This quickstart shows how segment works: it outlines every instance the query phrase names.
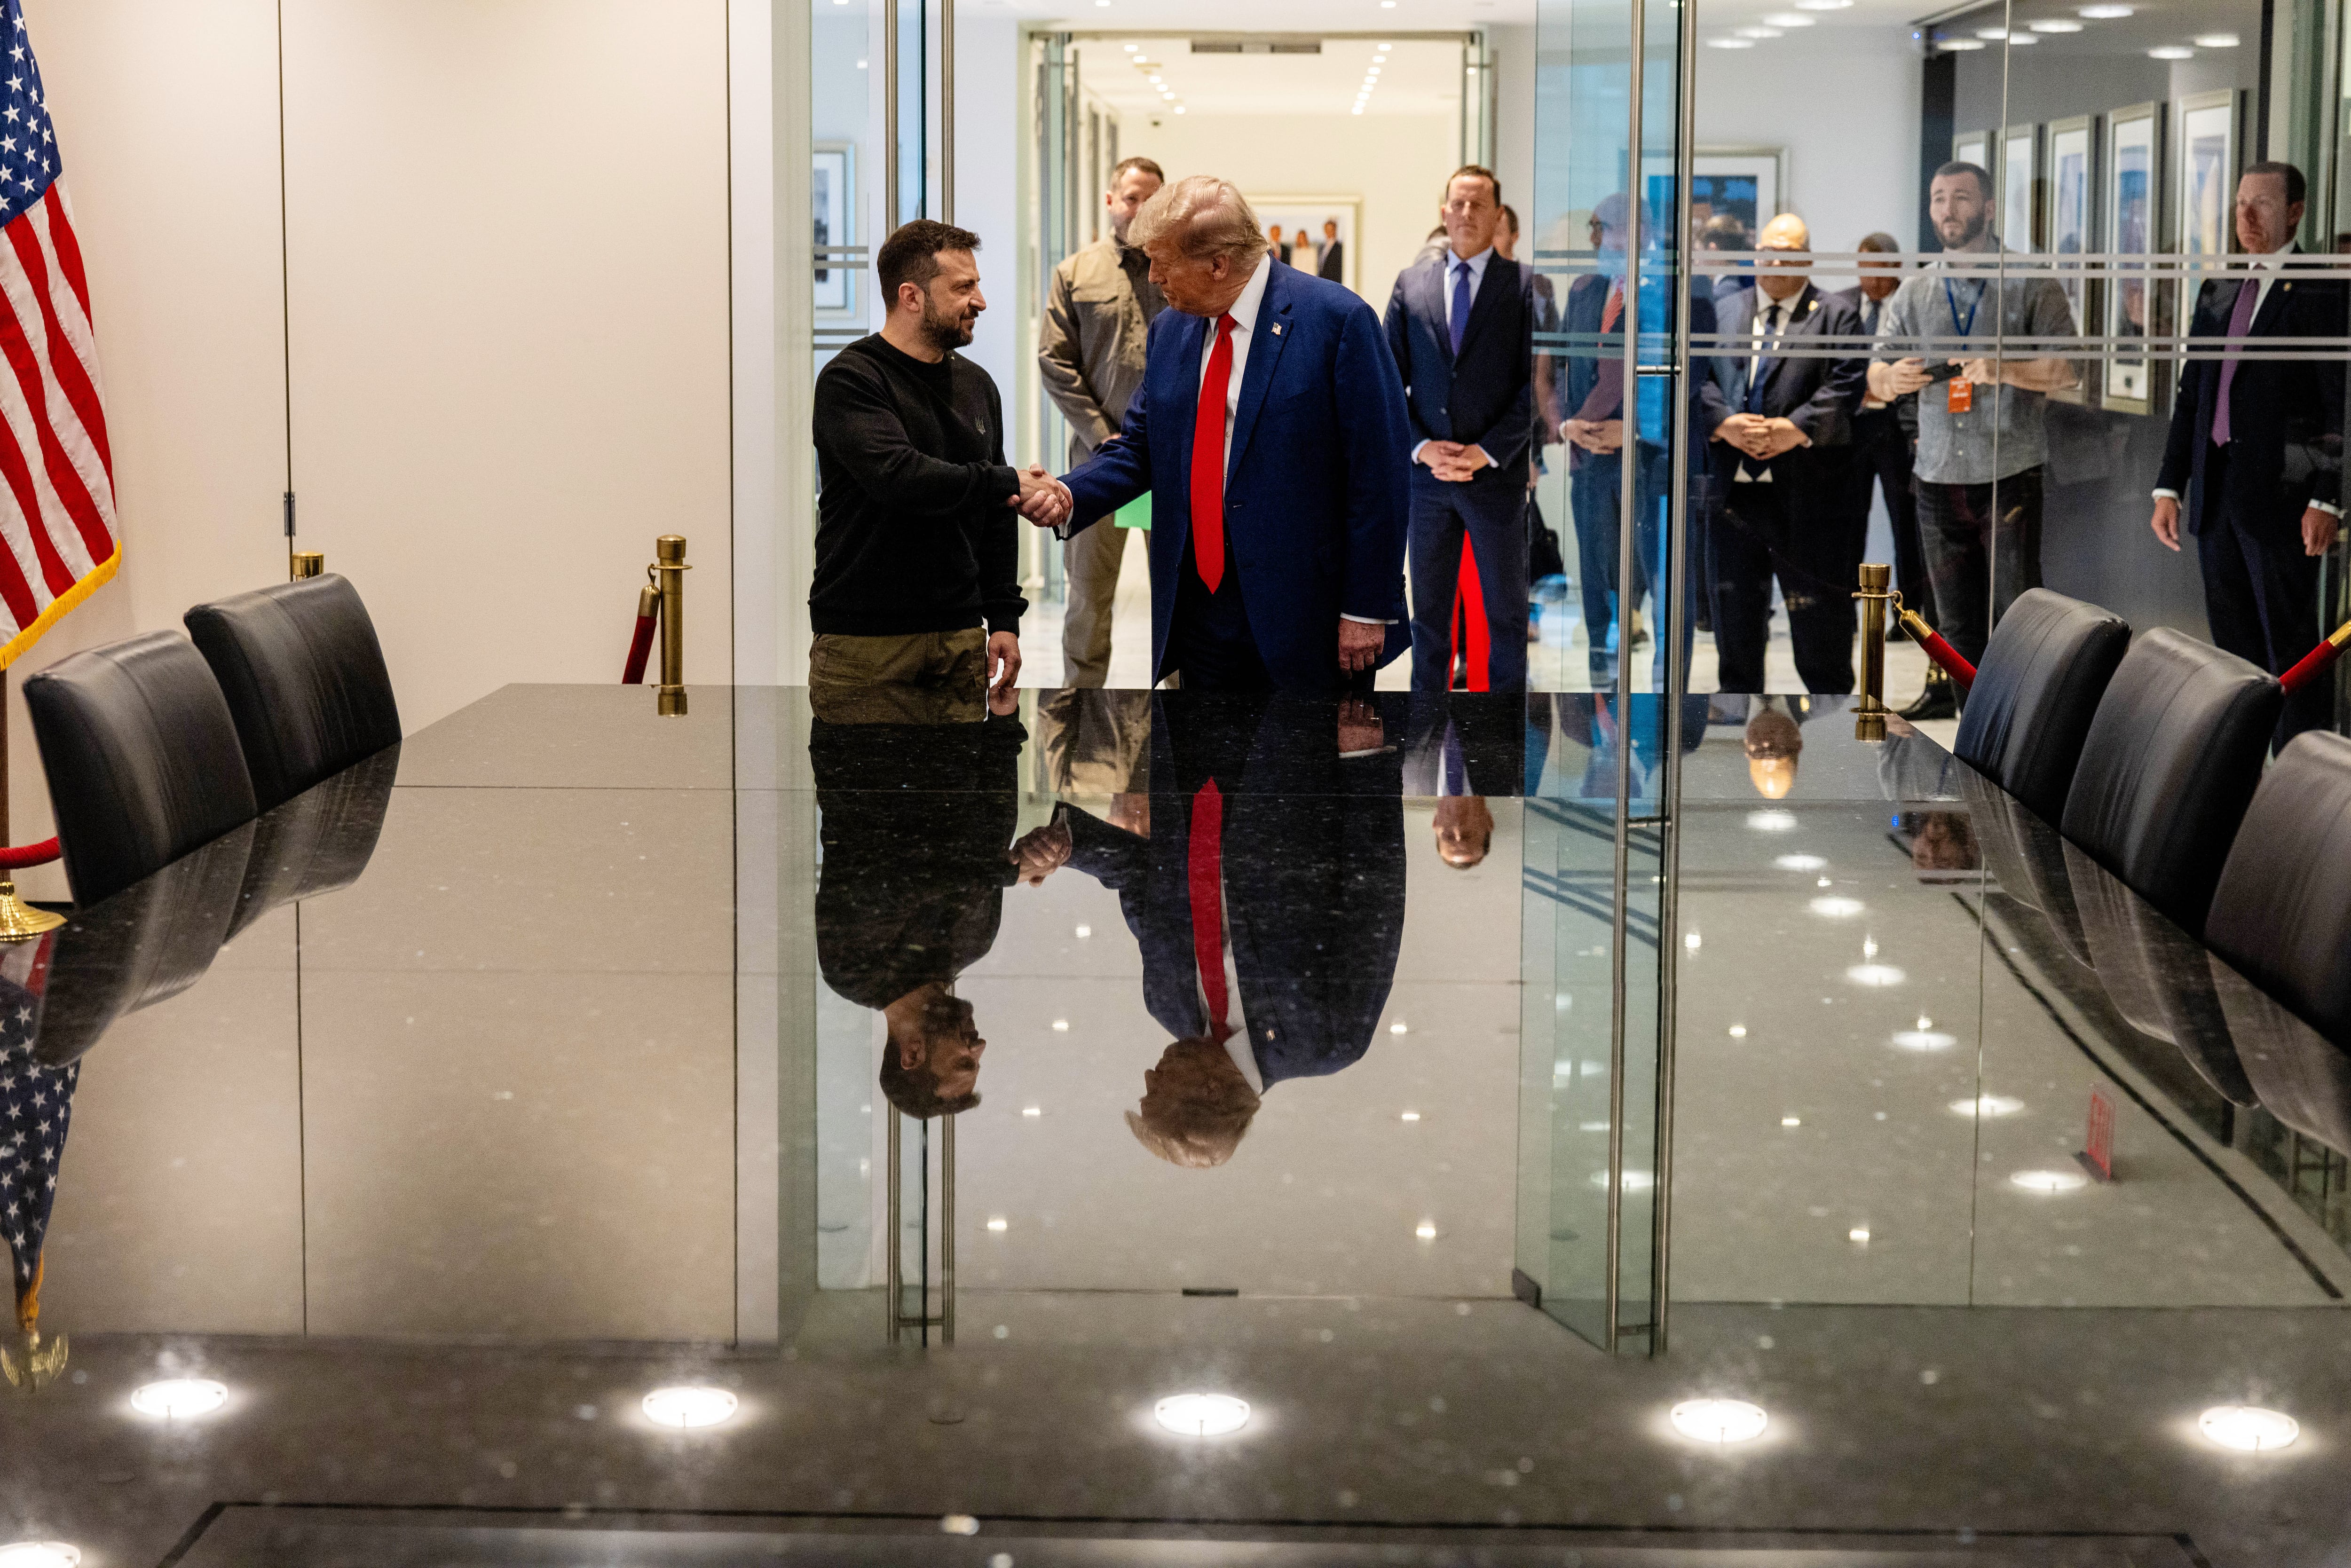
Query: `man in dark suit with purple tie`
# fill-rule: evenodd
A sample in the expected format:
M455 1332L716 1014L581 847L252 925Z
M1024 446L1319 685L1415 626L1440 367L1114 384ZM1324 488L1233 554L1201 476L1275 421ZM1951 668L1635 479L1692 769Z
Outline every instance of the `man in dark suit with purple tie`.
M2304 358L2241 358L2238 350L2188 360L2181 375L2150 524L2161 543L2178 551L2184 497L2187 526L2197 540L2212 641L2274 674L2289 668L2320 641L2317 608L2320 562L2338 532L2345 396L2339 349ZM2281 265L2292 252L2304 213L2304 176L2290 163L2260 162L2245 170L2235 195L2235 225L2247 272L2204 282L2190 329L2190 338L2340 340L2346 330L2346 290L2336 277ZM2334 684L2319 681L2291 696L2279 724L2278 743L2329 723Z
M1129 237L1151 257L1150 277L1172 306L1151 324L1144 383L1128 405L1120 433L1065 479L1061 501L1023 508L1032 521L1074 533L1150 493L1155 683L1175 674L1186 689L1328 691L1368 688L1374 670L1408 646L1403 580L1409 445L1402 387L1375 313L1353 292L1270 258L1257 217L1237 187L1208 175L1167 184L1134 217Z

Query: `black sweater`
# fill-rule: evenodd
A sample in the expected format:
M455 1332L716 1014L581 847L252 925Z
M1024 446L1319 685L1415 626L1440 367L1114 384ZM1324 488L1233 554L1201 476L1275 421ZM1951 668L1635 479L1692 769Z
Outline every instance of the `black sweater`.
M1016 633L1026 604L1018 582L1018 512L1005 503L1019 493L1019 474L1004 461L1001 406L997 389L986 371L951 352L937 365L914 360L875 334L848 345L827 365L816 383L812 418L821 486L810 604L812 631L820 634L884 635L964 629L979 625Z

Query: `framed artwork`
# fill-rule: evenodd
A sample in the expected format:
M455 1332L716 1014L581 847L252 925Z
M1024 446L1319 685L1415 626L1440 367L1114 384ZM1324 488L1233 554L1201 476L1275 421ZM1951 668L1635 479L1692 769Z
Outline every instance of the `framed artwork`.
M2229 89L2186 97L2176 103L2176 135L2177 248L2182 256L2225 255L2230 249L2237 148L2237 89Z
M1996 183L1999 175L1991 154L1991 134L1987 131L1972 131L1955 134L1952 144L1951 161L1971 163L1991 173Z
M1750 249L1762 225L1783 211L1787 184L1787 156L1785 148L1768 146L1699 146L1694 150L1692 167L1692 223L1700 231L1712 217L1727 214L1737 218L1747 229Z
M1272 243L1278 229L1282 260L1300 270L1318 273L1330 243L1325 227L1335 223L1340 251L1338 281L1362 294L1358 281L1361 265L1357 237L1361 230L1361 197L1357 195L1259 195L1252 193L1247 195ZM1385 298L1374 302L1375 308L1384 308Z
M2008 249L2022 252L2037 252L2043 248L2041 220L2042 205L2039 188L2041 129L2037 124L2007 128L2001 136L2001 164L1995 172L1999 193L2000 239Z
M2127 352L2130 340L2147 338L2162 328L2159 292L2147 277L2134 277L2125 257L2156 254L2159 247L2162 106L2150 101L2108 113L2100 177L2098 226L2116 268L2102 302L2103 331L2109 340L2103 378L2103 403L2111 410L2144 414L2157 411L2158 365L2145 355Z
M2044 136L2045 239L2040 247L2058 258L2090 254L2095 250L2092 195L2095 148L2093 117L2085 116L2050 122ZM2091 329L2091 308L2096 292L2087 279L2077 274L2060 274L2076 332Z
M859 298L854 280L859 268L826 264L846 258L827 256L827 248L855 246L854 147L845 142L817 143L812 154L812 183L813 244L815 247L814 301L820 318L843 319L856 316Z

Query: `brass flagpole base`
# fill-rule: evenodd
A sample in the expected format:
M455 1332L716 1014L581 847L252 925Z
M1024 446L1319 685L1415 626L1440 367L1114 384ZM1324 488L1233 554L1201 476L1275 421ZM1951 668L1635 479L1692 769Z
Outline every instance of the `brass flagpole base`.
M65 916L28 905L16 893L12 877L0 876L0 943L15 943L28 940L61 926L67 923Z

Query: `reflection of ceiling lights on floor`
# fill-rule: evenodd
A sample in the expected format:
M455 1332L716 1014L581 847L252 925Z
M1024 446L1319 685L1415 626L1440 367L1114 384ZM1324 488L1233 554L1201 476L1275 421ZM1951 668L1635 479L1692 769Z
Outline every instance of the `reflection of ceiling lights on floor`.
M2199 1427L2208 1438L2223 1447L2244 1451L2270 1451L2292 1445L2299 1437L2299 1422L2280 1412L2252 1406L2231 1406L2209 1408L2199 1416Z
M695 1428L717 1425L734 1415L737 1407L737 1397L728 1390L694 1385L659 1389L646 1396L642 1406L647 1417L661 1426L681 1428Z
M78 1547L66 1542L51 1541L47 1542L21 1542L0 1547L0 1568L72 1568L81 1561L81 1553Z
M1768 1425L1768 1414L1756 1405L1741 1400L1711 1398L1685 1401L1673 1406L1667 1418L1677 1431L1693 1439L1719 1444L1741 1442L1760 1436Z
M1985 1094L1972 1099L1964 1099L1952 1103L1949 1109L1954 1113L1964 1116L1991 1118L2011 1114L2023 1109L2022 1101L2011 1097Z
M219 1410L227 1401L228 1390L219 1382L199 1379L174 1379L148 1384L137 1388L130 1397L132 1408L141 1414L182 1419Z
M2014 1173L2010 1178L2011 1184L2031 1191L2052 1194L2074 1191L2087 1186L2088 1177L2081 1172L2066 1170L2030 1170Z
M1187 1394L1165 1397L1155 1404L1153 1416L1165 1429L1186 1436L1204 1437L1229 1434L1248 1425L1251 1408L1246 1400L1228 1395L1207 1394Z

